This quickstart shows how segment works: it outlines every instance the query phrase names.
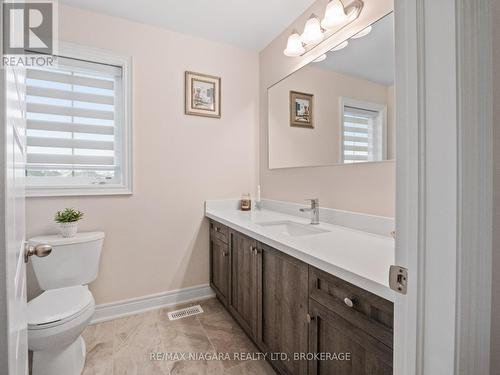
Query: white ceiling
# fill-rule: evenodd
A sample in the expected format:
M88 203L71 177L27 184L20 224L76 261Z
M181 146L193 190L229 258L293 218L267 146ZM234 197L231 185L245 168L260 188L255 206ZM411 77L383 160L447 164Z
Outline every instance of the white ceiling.
M59 2L65 4L110 15L124 18L143 23L162 27L170 30L211 40L259 51L267 45L310 6L315 0L164 0L60 0Z
M339 51L327 53L327 59L320 63L316 63L320 66L342 73L359 77L388 86L394 85L395 62L394 21L393 13L374 23L371 33L364 37L357 39L351 39L348 46Z

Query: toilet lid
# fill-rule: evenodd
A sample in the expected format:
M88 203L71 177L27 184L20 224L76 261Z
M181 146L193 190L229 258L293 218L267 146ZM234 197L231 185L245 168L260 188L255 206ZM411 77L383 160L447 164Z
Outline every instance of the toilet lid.
M28 325L41 325L63 320L78 314L88 306L92 302L93 298L87 286L75 286L71 287L48 290L44 292L39 296L28 302Z
M34 245L42 243L43 244L47 244L52 246L56 246L69 245L81 243L90 242L106 238L104 232L80 232L72 237L65 238L60 235L46 235L42 236L34 237L29 240L29 243Z

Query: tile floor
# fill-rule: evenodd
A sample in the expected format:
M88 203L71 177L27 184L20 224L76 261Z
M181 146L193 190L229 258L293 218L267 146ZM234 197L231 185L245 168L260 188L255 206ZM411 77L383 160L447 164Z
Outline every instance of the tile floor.
M83 375L205 375L274 375L275 373L269 364L262 360L252 360L234 359L233 353L258 353L257 349L229 314L215 298L199 302L205 312L202 314L174 321L168 319L167 312L180 308L190 306L196 303L157 310L90 326L85 331L83 335L87 346L87 358ZM222 358L218 360L179 360L175 358L155 360L150 359L151 353L227 353L232 359Z

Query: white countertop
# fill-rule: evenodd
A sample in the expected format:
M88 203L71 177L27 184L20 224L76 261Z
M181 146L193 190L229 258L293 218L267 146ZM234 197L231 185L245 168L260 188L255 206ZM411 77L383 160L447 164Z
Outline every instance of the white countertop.
M390 301L394 301L394 293L389 287L388 282L389 268L394 262L395 253L394 246L394 241L392 237L374 234L346 227L322 222L316 227L329 231L312 235L293 237L276 231L271 228L259 225L258 223L287 220L307 224L311 221L306 218L292 215L266 209L243 212L230 205L223 205L212 204L206 203L206 216L244 234L320 269Z

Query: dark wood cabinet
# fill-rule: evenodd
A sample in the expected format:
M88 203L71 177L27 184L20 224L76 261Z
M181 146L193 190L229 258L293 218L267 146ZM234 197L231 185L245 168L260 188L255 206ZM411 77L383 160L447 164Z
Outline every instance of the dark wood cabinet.
M332 275L311 266L309 268L309 296L325 307L348 320L351 324L355 325L387 346L392 349L393 345L393 303L371 293Z
M228 306L230 311L246 332L250 337L255 338L256 333L257 313L257 275L257 241L240 233L236 232L230 231L230 242L231 248L230 259L231 275L229 305Z
M307 321L308 305L308 265L296 259L263 244L259 244L257 270L258 287L257 300L258 311L257 330L257 344L262 351L269 353L285 353L292 359L295 353L306 353L308 349L308 325ZM273 364L282 374L307 375L307 360L274 360Z
M229 228L219 223L212 221L210 221L210 238L216 239L221 241L222 242L228 244L229 242Z
M217 296L261 351L265 353L285 353L289 360L274 359L270 363L281 375L392 375L393 339L393 303L328 273L318 269L216 222L210 220L210 283ZM306 357L295 359L300 354Z
M310 304L309 308L311 316L309 344L310 355L331 355L327 358L314 358L309 361L309 375L393 375L392 360L393 354L390 348L341 316L310 298Z
M211 235L210 242L210 284L216 293L220 301L227 307L228 302L230 281L230 270L229 257L230 253L228 244L223 242L215 236Z

